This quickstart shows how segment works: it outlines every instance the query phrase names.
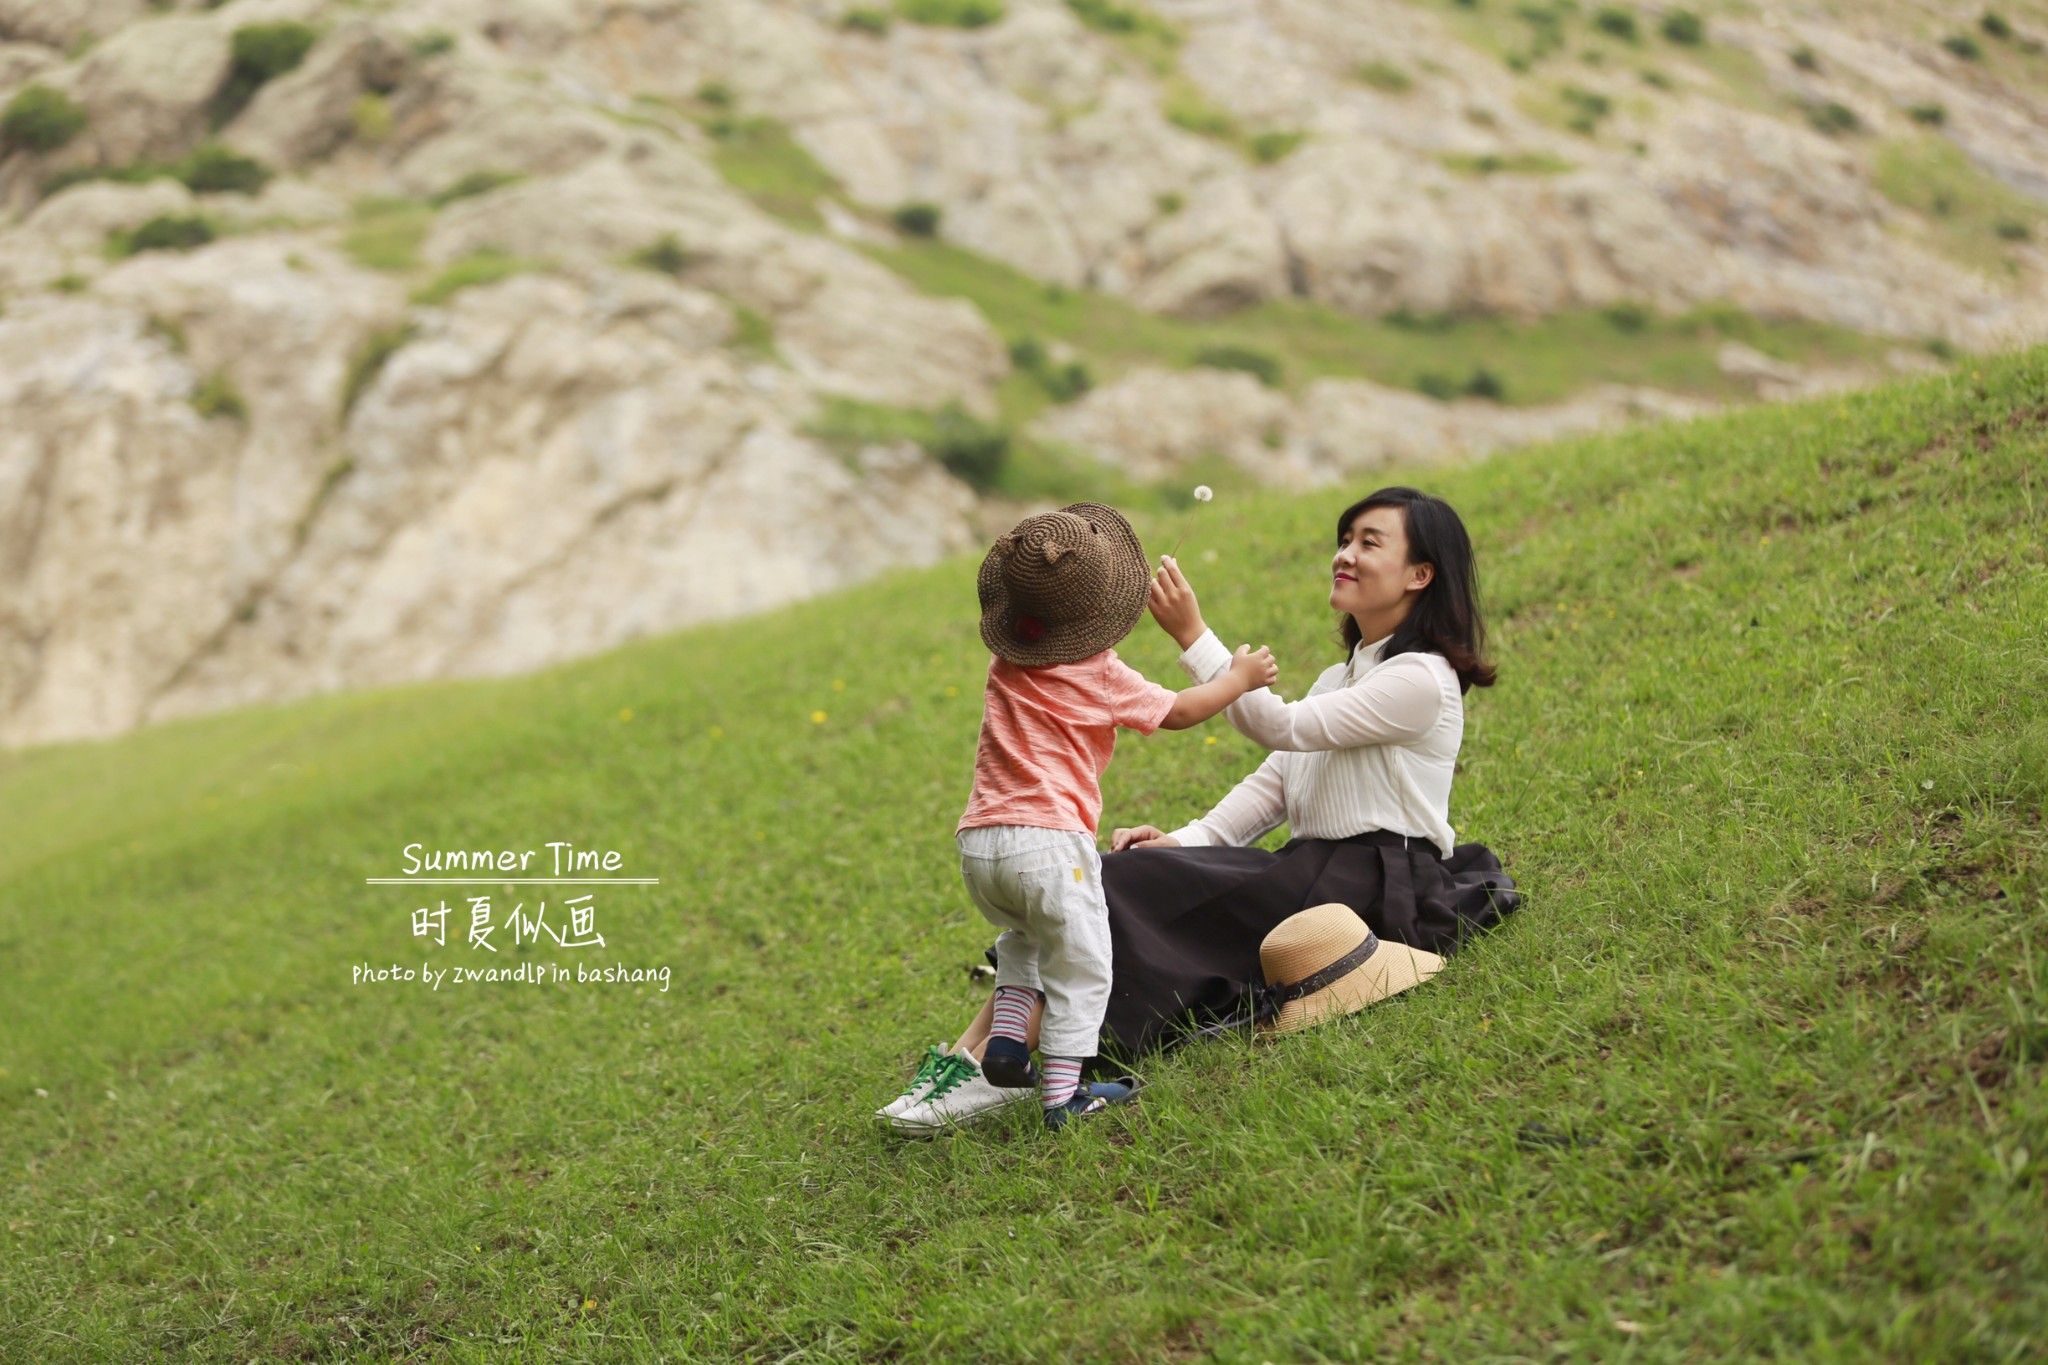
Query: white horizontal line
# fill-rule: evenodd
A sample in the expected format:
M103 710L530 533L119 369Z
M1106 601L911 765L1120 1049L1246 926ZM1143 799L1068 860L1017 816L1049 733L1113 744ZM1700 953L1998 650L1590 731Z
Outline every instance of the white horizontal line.
M659 884L659 878L530 878L508 877L436 878L371 877L365 879L366 884L492 884L500 885L533 883L548 884Z

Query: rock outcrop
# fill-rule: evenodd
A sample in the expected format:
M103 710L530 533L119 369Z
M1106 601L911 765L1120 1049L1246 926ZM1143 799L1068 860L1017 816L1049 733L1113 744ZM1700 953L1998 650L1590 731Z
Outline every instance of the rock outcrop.
M979 532L976 494L915 444L847 439L846 406L1008 412L1011 341L974 302L1021 292L992 265L960 287L936 247L911 271L898 251L925 231L1054 291L1094 290L1128 309L1224 328L1247 305L1306 305L1358 317L1725 305L1897 338L1890 365L2048 336L2048 59L2030 33L1971 63L1883 4L1836 14L1710 16L1710 52L1598 34L1536 52L1537 19L1380 0L1122 0L1126 32L1101 32L1064 0L1009 0L1001 20L973 30L848 19L852 0L441 0L378 8L331 0L0 0L0 106L39 86L44 121L0 143L0 744L106 735L148 721L334 688L529 668L691 622L751 611L964 549ZM1275 388L1239 371L1178 368L1110 346L1117 361L1029 418L1027 433L1157 479L1214 457L1289 487L1705 407L1700 396L1598 382L1545 407L1434 398L1343 374ZM1771 399L1857 380L1730 342L1717 355L1720 388ZM253 24L302 24L305 46L253 77L235 36ZM1904 149L1938 161L1954 184L1921 197L1883 168ZM834 527L829 556L804 528Z

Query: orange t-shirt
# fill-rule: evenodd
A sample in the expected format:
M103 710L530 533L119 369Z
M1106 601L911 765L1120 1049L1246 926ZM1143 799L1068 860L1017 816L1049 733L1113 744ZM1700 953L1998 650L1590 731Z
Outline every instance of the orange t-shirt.
M1117 726L1151 734L1171 711L1176 695L1120 661L1112 648L1073 663L1025 669L999 658L991 658L970 801L955 832L977 826L1012 825L1096 832L1101 810L1100 778L1112 756Z

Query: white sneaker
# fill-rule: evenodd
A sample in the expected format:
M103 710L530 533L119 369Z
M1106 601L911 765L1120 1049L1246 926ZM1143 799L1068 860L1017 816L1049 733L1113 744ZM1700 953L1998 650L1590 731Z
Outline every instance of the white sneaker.
M972 1058L950 1053L944 1060L942 1074L930 1084L923 1096L887 1120L894 1130L907 1135L928 1136L982 1119L1009 1105L1038 1098L1036 1087L1002 1088L988 1082Z
M948 1055L943 1047L933 1043L928 1048L910 1084L893 1100L875 1112L877 1117L891 1120L924 1094L941 1072L944 1058Z

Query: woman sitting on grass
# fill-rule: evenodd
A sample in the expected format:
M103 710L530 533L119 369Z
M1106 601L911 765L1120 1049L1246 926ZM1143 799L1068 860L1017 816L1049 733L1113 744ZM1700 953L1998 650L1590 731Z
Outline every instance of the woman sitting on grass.
M1484 658L1472 546L1461 520L1444 501L1406 487L1389 487L1356 502L1338 517L1328 602L1341 614L1347 661L1327 668L1304 700L1287 704L1265 688L1248 693L1225 712L1237 729L1274 752L1205 816L1169 834L1151 825L1116 829L1100 869L1110 922L1113 985L1101 1036L1104 1053L1131 1057L1191 1036L1250 1022L1262 940L1276 924L1307 907L1335 901L1353 908L1375 934L1429 955L1446 954L1520 905L1520 898L1497 858L1481 843L1456 844L1448 818L1449 795L1464 724L1463 693L1496 680ZM925 1134L974 1119L1033 1093L989 1085L978 1065L989 1035L992 1011L986 1005L949 1053L931 1052L909 1090L879 1113L900 1131ZM1195 594L1173 560L1164 557L1148 591L1151 614L1182 648L1181 665L1198 684L1229 666L1232 654L1203 622ZM1252 846L1284 821L1293 836L1277 853Z

